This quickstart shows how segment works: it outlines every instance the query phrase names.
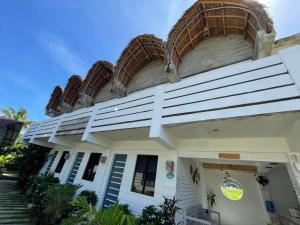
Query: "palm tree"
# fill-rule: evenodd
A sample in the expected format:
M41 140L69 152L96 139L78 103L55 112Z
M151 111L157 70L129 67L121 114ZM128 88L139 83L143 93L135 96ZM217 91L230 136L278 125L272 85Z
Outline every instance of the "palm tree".
M8 107L3 109L2 108L0 116L2 114L9 119L17 120L23 122L23 128L21 129L27 129L30 123L30 122L27 117L27 111L25 108L21 107L20 107L17 112L14 108L10 107ZM12 147L16 147L17 146L16 144L20 143L21 139L22 141L22 136L23 132L21 131L18 136L16 140L14 145L12 145Z
M21 107L20 107L17 112L14 108L11 107L9 107L2 110L1 111L4 115L6 117L10 119L17 120L23 122L23 128L27 129L31 121L28 121L27 114L27 110L25 108Z

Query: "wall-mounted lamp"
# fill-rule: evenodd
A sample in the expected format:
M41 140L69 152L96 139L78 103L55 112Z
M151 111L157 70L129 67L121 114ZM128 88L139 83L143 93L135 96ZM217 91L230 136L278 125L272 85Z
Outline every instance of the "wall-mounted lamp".
M166 161L166 171L169 172L174 172L174 161Z
M106 163L107 157L108 156L101 156L100 161L102 163Z

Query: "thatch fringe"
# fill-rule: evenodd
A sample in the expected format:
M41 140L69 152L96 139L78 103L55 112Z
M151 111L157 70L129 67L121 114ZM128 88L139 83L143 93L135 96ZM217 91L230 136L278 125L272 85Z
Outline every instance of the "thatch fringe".
M162 64L171 65L176 70L185 54L192 49L199 43L209 37L221 35L235 34L244 36L245 39L253 43L255 42L256 34L258 30L262 29L269 33L273 30L273 22L265 10L264 5L255 0L198 0L188 9L184 13L170 31L166 42L152 34L144 34L133 38L122 52L114 67L110 62L104 61L97 61L88 72L85 80L83 82L81 77L77 75L72 76L69 80L64 92L61 91L61 96L59 101L63 104L73 107L79 95L86 95L94 99L103 86L111 79L113 79L113 91L120 95L124 94L129 83L138 72L144 67L153 61L160 59ZM57 110L58 94L53 93L45 110Z

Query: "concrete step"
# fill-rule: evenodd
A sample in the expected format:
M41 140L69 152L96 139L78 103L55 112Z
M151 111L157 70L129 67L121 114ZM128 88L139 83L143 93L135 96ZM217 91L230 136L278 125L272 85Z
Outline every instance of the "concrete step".
M21 213L19 214L0 214L0 221L2 221L2 219L8 219L23 218L28 218L28 213Z

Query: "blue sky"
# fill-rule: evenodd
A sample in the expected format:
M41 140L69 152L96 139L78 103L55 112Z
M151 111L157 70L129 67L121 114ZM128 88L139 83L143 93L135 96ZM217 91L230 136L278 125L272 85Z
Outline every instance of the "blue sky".
M130 40L137 35L145 33L152 33L159 37L165 39L168 32L182 14L195 0L153 0L149 1L135 0L118 0L111 1L91 0L87 1L79 0L20 0L16 1L6 0L1 0L0 7L0 109L10 106L16 108L23 106L28 110L30 119L39 120L45 118L44 109L55 85L65 85L69 76L73 74L85 75L90 66L99 59L104 59L115 63L121 52ZM285 37L300 31L300 25L298 17L300 13L300 4L295 4L295 0L259 0L267 6L269 12L275 23L278 38Z

